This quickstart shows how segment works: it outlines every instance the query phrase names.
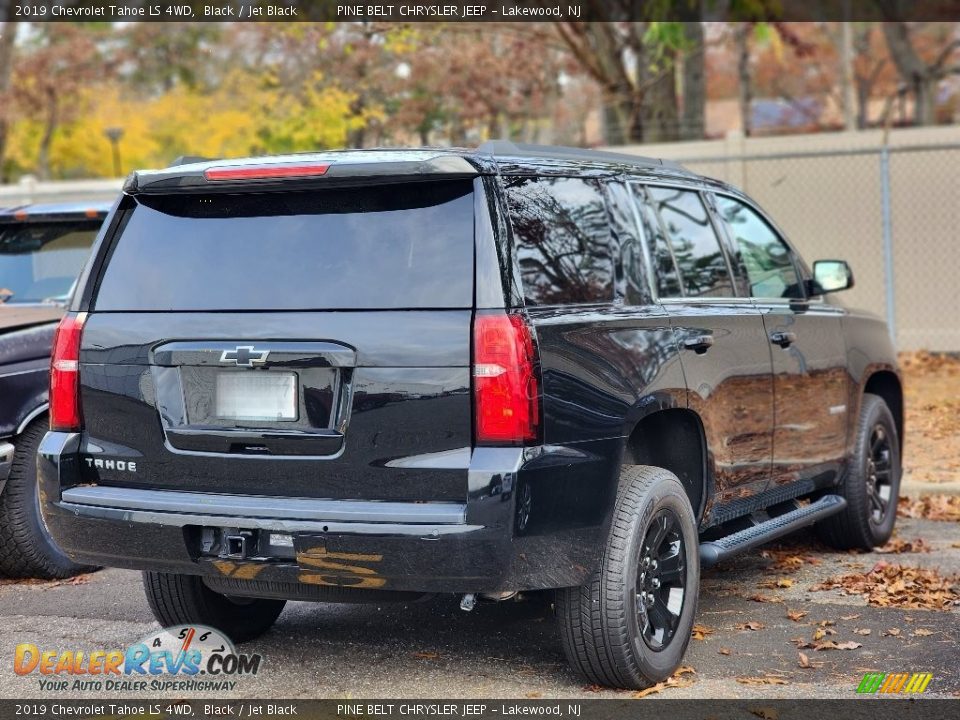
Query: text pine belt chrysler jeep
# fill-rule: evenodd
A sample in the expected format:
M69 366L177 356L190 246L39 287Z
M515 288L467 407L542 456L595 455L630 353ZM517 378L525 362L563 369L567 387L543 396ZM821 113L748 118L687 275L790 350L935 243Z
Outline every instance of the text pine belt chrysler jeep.
M150 607L163 625L202 622L242 642L267 631L288 599L345 602L408 600L426 593L457 593L465 610L478 599L504 599L516 592L554 589L562 643L571 664L591 682L638 689L670 676L682 658L694 624L700 568L812 523L833 547L869 549L891 537L899 486L903 404L895 356L883 321L833 304L826 294L852 286L852 273L842 260L819 261L810 270L760 208L738 191L667 162L616 154L491 142L475 150L367 150L190 164L131 175L57 334L51 381L51 429L40 449L41 498L52 535L76 562L142 569Z

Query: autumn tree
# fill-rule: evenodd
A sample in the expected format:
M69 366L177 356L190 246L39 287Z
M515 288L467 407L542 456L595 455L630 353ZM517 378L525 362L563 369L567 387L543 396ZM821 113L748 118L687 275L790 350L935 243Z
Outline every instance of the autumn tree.
M902 82L913 96L915 104L914 121L916 125L930 125L936 123L937 90L941 81L953 74L960 74L960 38L953 24L939 24L926 29L922 23L911 23L903 20L907 6L900 0L875 0L885 21L882 25L884 38L892 61Z
M173 90L178 84L193 88L200 85L205 71L215 66L213 52L222 30L216 23L161 23L140 22L127 24L118 30L116 58L121 67L125 82L139 93L156 95Z
M12 90L12 105L16 113L39 122L41 130L37 154L36 171L41 178L50 178L50 147L58 127L76 117L82 110L76 101L81 89L103 78L107 67L100 49L94 39L95 31L83 24L56 23L31 27L32 34L25 43L14 64L17 81Z
M641 7L629 0L615 0L592 5L593 14L607 19L589 23L556 23L556 29L583 71L599 85L602 93L607 142L611 144L664 141L702 137L704 129L705 94L705 48L701 0L685 0L668 8L662 3L650 3ZM657 19L669 16L671 21Z
M14 45L17 33L18 23L11 21L13 10L13 4L7 6L5 17L0 18L3 22L0 26L0 181L4 180L5 152L10 118L8 117L11 105L10 96L10 81L13 70L13 59Z

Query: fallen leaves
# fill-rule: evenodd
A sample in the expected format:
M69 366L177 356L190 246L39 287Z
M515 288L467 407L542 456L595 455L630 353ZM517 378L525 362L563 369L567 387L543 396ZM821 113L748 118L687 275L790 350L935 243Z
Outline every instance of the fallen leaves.
M954 356L944 353L938 353L925 350L903 352L898 355L898 360L903 372L918 376L929 373L944 371L949 374L955 374L960 371L960 364Z
M750 622L738 623L733 627L738 630L746 630L755 631L763 629L766 627L764 623L753 621L748 621Z
M853 650L862 647L862 644L854 641L848 641L840 642L828 641L817 646L815 649L819 651L832 649L843 650Z
M792 578L778 578L775 580L768 580L758 583L758 587L768 589L791 588L794 582Z
M822 639L826 636L827 632L822 628L817 628L814 633L813 638L814 642L818 641Z
M897 513L899 517L915 518L939 521L960 521L960 496L939 494L922 496L915 498L901 497L898 504Z
M881 562L868 572L832 577L810 588L813 591L839 589L845 594L863 596L870 605L881 607L892 607L943 610L960 603L959 576L942 576L935 570Z
M766 603L784 603L783 599L777 596L772 596L760 594L759 593L748 597L748 599L755 602Z
M413 657L420 659L427 660L435 660L440 658L439 653L432 651L418 651L412 653Z
M882 547L875 548L874 552L882 554L926 553L931 551L931 546L921 538L917 538L913 540L906 540L894 537Z
M797 645L798 649L811 649L815 651L840 650L853 650L862 647L862 644L852 641L837 642L832 640L816 640L809 642L805 641L801 638L795 638L791 641Z
M781 676L767 673L762 676L744 677L735 677L736 682L746 685L786 685L790 683Z
M868 636L872 634L872 630L868 628L855 628L852 633L863 636Z
M819 565L822 561L817 557L810 555L798 555L794 549L786 548L768 548L761 551L760 557L774 561L767 569L767 571L777 573L795 573L802 567L807 564L814 565Z
M825 620L820 622L818 627L816 628L810 641L800 638L794 638L790 640L796 645L799 650L806 649L811 649L815 651L838 650L853 650L863 646L859 643L852 641L837 642L832 640L823 639L828 636L834 636L838 632L831 626L835 623L830 620Z
M695 640L705 640L707 636L711 635L715 632L712 628L699 624L695 624L692 629L691 637Z
M695 674L695 670L689 666L681 666L666 680L644 689L633 693L631 697L638 698L642 698L654 694L658 694L667 689L674 688L688 687L694 683L693 678L686 678L682 676Z
M726 647L720 647L718 650L718 654L722 655L727 656L731 655L732 651L730 648Z
M92 574L81 574L70 578L46 582L42 585L42 589L46 590L62 586L75 586L87 584L91 581Z
M798 652L798 667L805 669L814 669L823 665L823 662L815 662L811 661L807 655L802 652Z
M808 611L787 609L786 613L786 617L794 622L798 622L808 615Z
M910 636L919 637L926 637L935 634L934 631L924 628L919 628L912 632Z
M68 578L56 580L45 580L34 578L0 578L0 586L8 585L27 586L32 586L42 590L47 590L58 587L83 585L90 582L94 573L85 573Z
M901 637L902 633L901 629L897 628L889 628L881 633L881 637L885 637L889 636L894 637Z

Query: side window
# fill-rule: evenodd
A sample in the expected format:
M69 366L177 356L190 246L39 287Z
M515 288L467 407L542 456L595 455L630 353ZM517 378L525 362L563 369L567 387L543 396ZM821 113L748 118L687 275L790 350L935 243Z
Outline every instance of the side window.
M763 219L750 207L731 197L715 195L717 210L735 244L749 279L751 296L761 298L790 298L803 297L802 286L789 248Z
M505 177L504 184L514 239L514 246L527 303L533 305L592 303L611 301L613 297L613 271L610 230L605 202L598 182L574 178Z
M653 264L656 275L656 281L658 297L663 298L683 297L683 292L673 254L659 222L655 214L652 210L645 191L641 186L633 185L632 189L636 200L639 205L641 217L644 229L650 239L650 251L653 256Z
M733 288L727 264L705 206L697 192L674 188L649 187L649 193L663 223L682 279L686 296L730 297L734 295Z

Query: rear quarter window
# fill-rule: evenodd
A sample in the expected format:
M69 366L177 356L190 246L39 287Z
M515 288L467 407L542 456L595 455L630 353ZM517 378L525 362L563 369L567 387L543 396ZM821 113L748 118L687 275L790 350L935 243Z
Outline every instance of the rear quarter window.
M320 310L431 308L469 308L473 298L473 187L471 181L447 181L317 190L232 194L220 193L177 195L139 196L116 242L96 294L95 309L101 311Z
M540 178L534 177L505 177L504 183L514 242L514 252L518 263L526 301L530 305L547 305L609 302L613 297L613 270L610 229L604 198L598 181L563 177Z

